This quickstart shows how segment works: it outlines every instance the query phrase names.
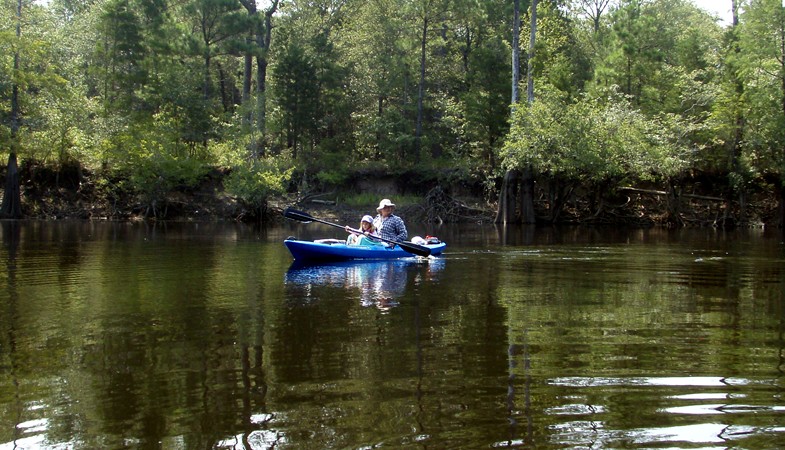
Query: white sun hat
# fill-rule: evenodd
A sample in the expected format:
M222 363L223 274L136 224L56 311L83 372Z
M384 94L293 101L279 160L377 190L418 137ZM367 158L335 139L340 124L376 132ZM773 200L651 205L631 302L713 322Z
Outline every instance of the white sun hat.
M377 211L378 211L388 206L393 207L395 207L395 204L393 203L388 199L382 199L380 203L378 207L377 206Z

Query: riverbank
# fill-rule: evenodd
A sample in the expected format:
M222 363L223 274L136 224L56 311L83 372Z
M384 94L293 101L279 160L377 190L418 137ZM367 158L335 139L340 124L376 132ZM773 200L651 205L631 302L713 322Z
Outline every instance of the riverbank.
M480 188L464 182L443 187L437 180L404 180L374 174L368 180L358 176L342 190L316 191L307 193L295 192L271 198L265 211L255 210L225 191L223 187L223 174L217 171L210 173L196 186L180 186L163 193L157 199L147 199L127 189L123 180L95 180L85 173L67 175L40 172L23 174L21 187L22 209L25 218L36 220L140 220L273 222L282 219L281 211L290 205L326 220L351 224L364 214L372 214L380 198L389 197L398 202L397 213L410 222L432 223L493 222L497 206L494 201L484 198ZM675 212L673 200L663 188L652 186L618 188L597 200L596 195L576 188L568 198L555 223L601 226L632 226L636 227L669 226L705 227L735 225L758 227L776 226L777 199L771 189L760 187L748 193L744 207L737 202L728 203L708 189L701 189L699 184L682 187ZM548 192L539 188L535 197L535 209L543 224L551 222ZM368 204L341 202L353 192L365 192Z

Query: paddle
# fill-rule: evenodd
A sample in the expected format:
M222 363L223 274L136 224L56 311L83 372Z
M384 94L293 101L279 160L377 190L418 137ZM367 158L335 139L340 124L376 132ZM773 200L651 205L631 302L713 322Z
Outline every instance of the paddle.
M407 252L417 255L425 257L429 256L432 251L428 248L411 242L403 241L396 241L387 239L377 236L369 236L370 238L379 240L393 244L398 245ZM344 226L316 218L304 212L288 207L283 212L283 214L286 218L296 220L304 223L308 223L314 221L343 229L345 229ZM362 234L362 231L350 228L351 231Z

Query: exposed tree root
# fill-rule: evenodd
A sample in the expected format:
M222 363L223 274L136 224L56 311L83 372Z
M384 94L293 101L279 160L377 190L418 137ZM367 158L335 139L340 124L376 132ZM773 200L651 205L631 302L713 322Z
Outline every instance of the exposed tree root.
M447 194L440 186L436 186L428 192L422 204L410 207L406 209L407 220L440 224L445 223L470 222L491 222L495 213L489 209L484 209L472 207L461 201Z

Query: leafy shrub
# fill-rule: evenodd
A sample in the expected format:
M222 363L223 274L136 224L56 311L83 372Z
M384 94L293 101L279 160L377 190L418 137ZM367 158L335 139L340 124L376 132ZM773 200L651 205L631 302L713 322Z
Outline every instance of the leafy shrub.
M273 195L285 193L285 187L292 175L294 168L289 157L284 155L280 155L244 161L232 167L231 172L224 181L224 186L227 191L238 198L240 202L262 215L266 209L268 199Z
M150 149L142 152L134 164L126 166L129 181L134 190L141 195L142 202L147 208L146 215L157 215L158 204L165 202L167 192L177 188L191 188L196 186L207 173L209 169L205 164L192 158L175 156L167 152ZM142 141L141 146L145 149L146 143Z

